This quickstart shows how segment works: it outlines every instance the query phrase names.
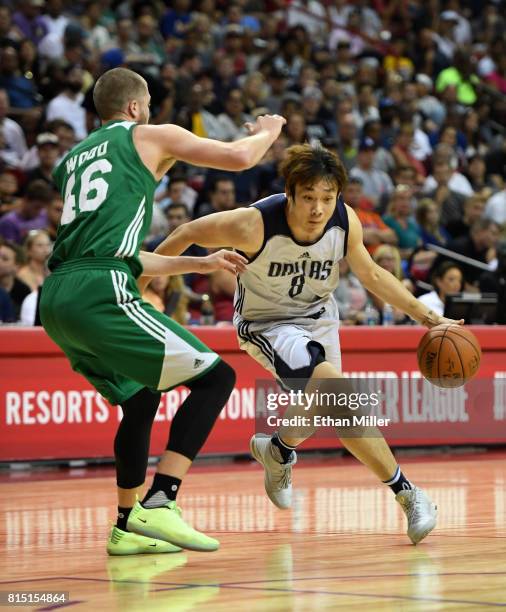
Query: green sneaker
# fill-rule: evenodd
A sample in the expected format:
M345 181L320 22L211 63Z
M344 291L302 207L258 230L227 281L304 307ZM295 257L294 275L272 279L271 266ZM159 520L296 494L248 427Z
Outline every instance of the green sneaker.
M163 506L158 508L146 509L137 501L130 513L127 524L128 529L133 532L168 542L186 549L205 552L216 551L219 547L219 541L195 530L182 519L182 513L175 501L170 501Z
M152 554L181 552L181 548L165 541L144 536L136 533L124 531L113 525L107 545L107 553L113 556L120 555Z

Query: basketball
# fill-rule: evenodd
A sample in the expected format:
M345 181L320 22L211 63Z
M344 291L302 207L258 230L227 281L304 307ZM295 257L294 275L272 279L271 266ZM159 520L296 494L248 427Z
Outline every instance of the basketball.
M417 354L419 368L424 377L435 385L445 388L459 387L475 376L479 368L481 357L481 349L475 335L467 329L457 324L441 324L427 331L419 343Z

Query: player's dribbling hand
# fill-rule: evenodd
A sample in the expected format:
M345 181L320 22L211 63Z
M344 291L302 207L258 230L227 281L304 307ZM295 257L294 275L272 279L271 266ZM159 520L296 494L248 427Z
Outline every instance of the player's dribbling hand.
M464 319L456 320L445 317L437 314L430 310L428 314L420 323L430 329L436 326L443 324L447 324L464 325Z
M264 130L275 133L277 138L282 128L286 123L286 119L279 115L260 115L254 123L248 122L244 125L250 136L257 134L261 131Z
M227 270L235 274L243 271L246 269L247 259L238 253L224 249L223 249L202 258L202 273L209 273L221 270Z

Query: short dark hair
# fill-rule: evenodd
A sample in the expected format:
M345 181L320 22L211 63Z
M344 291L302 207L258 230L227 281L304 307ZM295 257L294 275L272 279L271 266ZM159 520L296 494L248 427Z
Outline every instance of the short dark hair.
M2 240L0 243L0 247L5 247L9 249L14 252L15 256L15 261L18 266L23 265L26 261L25 253L23 248L19 245L9 240Z
M223 182L232 182L235 188L235 182L232 176L224 174L217 174L212 180L210 187L210 192L213 193L217 190L218 186L218 183Z
M346 186L348 178L345 168L337 155L320 145L313 146L309 144L300 144L289 147L286 152L286 156L280 165L280 173L284 179L287 192L291 197L295 199L295 190L297 185L311 185L321 178L335 184L340 192Z
M431 280L434 287L435 285L435 279L443 279L447 272L451 269L456 269L460 271L462 276L463 276L462 270L458 264L454 261L450 260L445 260L439 264L434 270L431 275Z
M101 120L107 120L123 110L129 101L143 97L148 91L146 82L142 76L135 72L125 68L119 67L107 71L96 82L93 93L93 99L97 113Z
M50 203L54 198L54 191L53 187L49 185L46 181L39 179L33 181L29 183L24 193L24 197L28 200L36 200L41 201L46 203Z
M184 209L184 211L187 217L190 218L190 213L187 205L183 202L172 202L172 203L168 205L166 209L165 213L167 216L169 212L174 210L177 209Z

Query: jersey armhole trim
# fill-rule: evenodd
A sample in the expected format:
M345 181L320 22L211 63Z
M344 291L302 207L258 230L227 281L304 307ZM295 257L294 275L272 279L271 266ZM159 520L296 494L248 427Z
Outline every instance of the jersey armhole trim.
M158 186L159 182L151 171L144 163L140 156L135 144L133 136L134 131L138 126L140 124L135 123L132 128L128 130L129 138L131 145L138 162L145 173L153 182L155 186Z

